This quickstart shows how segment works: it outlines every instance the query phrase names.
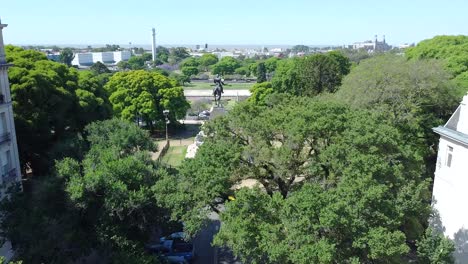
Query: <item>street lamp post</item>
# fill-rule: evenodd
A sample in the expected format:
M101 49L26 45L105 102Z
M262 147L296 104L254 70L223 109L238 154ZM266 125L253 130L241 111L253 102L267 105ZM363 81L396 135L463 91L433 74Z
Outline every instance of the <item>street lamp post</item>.
M163 113L165 117L166 129L166 143L170 142L169 141L168 134L168 125L170 122L169 117L168 119L169 111L170 110L163 110Z

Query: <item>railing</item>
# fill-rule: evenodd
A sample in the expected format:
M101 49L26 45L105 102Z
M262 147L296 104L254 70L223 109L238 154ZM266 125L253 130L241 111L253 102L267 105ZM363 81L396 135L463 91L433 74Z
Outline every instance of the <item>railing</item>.
M0 144L2 143L10 140L10 134L11 133L8 132L0 134Z

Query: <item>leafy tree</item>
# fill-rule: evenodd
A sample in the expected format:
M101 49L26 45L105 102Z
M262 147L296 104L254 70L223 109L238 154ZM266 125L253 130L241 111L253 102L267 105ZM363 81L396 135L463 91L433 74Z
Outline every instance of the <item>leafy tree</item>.
M92 251L114 263L154 263L154 257L145 254L143 246L148 240L154 227L162 222L166 223L167 212L156 205L155 194L152 187L165 171L156 167L147 151L154 150L155 146L147 132L140 129L135 125L121 120L113 119L92 124L86 128L87 139L91 148L83 161L66 158L56 164L57 176L51 176L40 180L33 180L29 188L25 188L25 192L16 192L3 202L0 208L3 217L1 224L3 236L13 242L16 257L24 260L28 263L65 263L77 261L89 255Z
M422 238L417 244L418 248L418 258L420 263L443 264L449 264L454 263L454 258L453 253L455 249L454 243L449 239L445 237L442 233L438 233L430 227L428 227L425 234Z
M208 71L208 67L217 63L218 62L218 58L216 55L208 53L205 54L203 54L200 58L200 65L205 68L203 69L206 71Z
M182 87L176 87L176 82L156 72L141 71L120 72L112 76L106 86L106 88L110 94L110 102L112 103L114 112L117 116L129 121L133 121L141 118L152 130L154 127L154 123L158 121L161 126L164 119L162 112L165 109L170 109L171 120L181 118L189 107L189 103L185 100Z
M223 142L226 144L213 144L210 142L205 142L197 152L197 159L187 159L179 169L179 174L162 178L156 185L156 192L160 194L162 199L157 200L161 205L171 210L173 219L181 219L184 223L184 231L191 235L195 235L200 230L203 225L207 215L212 209L216 209L213 200L218 197L225 197L230 193L229 189L232 184L230 180L231 172L237 164L238 152L238 148L229 142Z
M280 61L280 59L276 57L272 57L265 60L264 64L265 62L266 71L269 73L275 72L277 67L278 61Z
M340 72L342 76L349 74L351 67L351 63L349 59L349 58L344 55L339 51L330 51L332 52L328 52L327 55L332 58L336 61L338 62Z
M243 75L248 76L250 76L250 70L248 66L243 66L241 67L240 67L235 70L235 74Z
M222 74L222 75L234 73L236 69L240 67L240 65L239 61L232 57L224 57L217 63L212 67L212 73L215 74Z
M132 56L127 62L127 64L131 70L139 70L144 69L146 68L145 63L145 59L141 56Z
M142 60L145 62L152 61L153 59L152 54L150 53L143 53L141 56Z
M182 86L186 84L186 83L190 83L190 76L185 75L183 74L179 74L172 72L169 77L176 81L179 86Z
M171 48L170 51L169 60L168 58L169 63L175 64L178 63L187 58L191 56L190 55L185 47L176 47L175 48Z
M60 56L60 61L69 67L71 67L74 56L73 51L69 48L65 48L61 51Z
M266 70L265 63L261 62L257 64L257 83L267 82L266 81Z
M450 74L443 70L443 66L436 61L420 61L416 60L408 61L399 56L393 55L385 56L377 56L361 62L350 74L346 76L340 89L335 95L338 100L345 102L353 107L369 109L384 114L392 124L400 129L409 139L405 144L412 145L421 151L426 159L426 163L428 167L428 176L432 174L435 163L435 152L426 146L434 146L438 139L431 129L446 122L457 105L457 89L450 84Z
M161 181L160 192L168 194L162 202L166 206L173 209L173 213L183 221L191 234L197 231L207 210L212 207L214 198L226 196L230 191L230 187L243 179L256 179L261 189L236 191L236 200L227 204L226 211L221 214L223 224L215 240L216 245L227 245L246 262L257 263L345 263L353 260L361 263L382 262L397 262L406 256L410 250L406 243L420 237L424 230L423 225L429 213L427 183L420 178L422 171L418 153L404 144L404 139L399 131L386 123L386 117L363 111L355 111L339 104L283 96L267 102L265 106L255 106L249 103L240 104L227 115L205 124L205 133L208 137L195 158L185 163L176 179L171 178ZM211 190L206 194L200 189Z
M181 67L198 67L200 64L200 59L199 59L195 57L190 57L188 58L183 61L182 60Z
M131 69L131 65L127 62L129 61L121 61L119 62L118 62L116 66L117 66L117 68L121 71L129 70Z
M166 48L162 46L157 46L156 50L157 54L157 58L163 63L167 63L169 58L170 53L169 49Z
M458 35L460 36L437 36L433 38L422 41L415 47L410 48L406 50L405 54L408 59L440 59L444 61L444 65L447 70L454 75L454 82L460 86L459 97L461 98L468 90L468 47L468 36Z
M77 115L79 107L75 92L78 87L78 73L75 69L59 63L48 61L44 55L37 51L27 50L11 46L6 46L7 60L15 65L9 69L13 106L15 110L15 120L20 158L23 169L30 167L36 175L41 175L47 171L53 158L48 156L48 151L56 143L78 128Z
M199 72L198 68L193 66L183 66L181 69L182 73L186 76L190 77L191 76L197 75Z
M251 95L248 99L248 101L249 101L256 105L265 105L266 103L266 97L274 92L271 83L269 82L264 82L262 83L258 83L252 86L251 90L250 88Z
M78 81L78 89L75 90L75 94L77 98L79 106L79 113L77 113L77 121L79 128L83 128L88 124L94 121L107 119L112 116L112 108L107 91L104 88L105 83L107 83L108 79L104 74L98 75L90 71L80 71Z
M310 49L308 46L302 45L296 45L291 48L291 51L295 53L301 52L308 53Z
M334 55L317 54L304 57L283 61L278 67L275 75L272 80L272 84L275 91L280 92L289 93L294 95L309 96L314 96L323 92L335 92L341 83L343 75L342 75L339 62L335 60Z
M90 68L90 70L97 74L110 73L110 71L107 67L107 66L102 63L98 61L99 62L94 63Z

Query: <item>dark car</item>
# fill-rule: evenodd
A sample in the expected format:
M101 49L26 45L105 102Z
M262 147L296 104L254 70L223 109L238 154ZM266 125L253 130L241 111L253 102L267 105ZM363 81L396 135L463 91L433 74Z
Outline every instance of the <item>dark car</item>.
M179 238L175 238L174 240L167 240L167 238L161 241L161 243L151 244L146 245L146 249L150 252L157 255L161 256L167 260L171 263L188 263L193 261L195 255L194 252L194 248L192 243L186 242Z

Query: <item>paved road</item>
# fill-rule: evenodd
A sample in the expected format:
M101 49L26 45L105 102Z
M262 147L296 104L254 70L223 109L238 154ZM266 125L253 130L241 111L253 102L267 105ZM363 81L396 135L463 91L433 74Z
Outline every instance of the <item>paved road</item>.
M207 89L205 90L184 90L184 93L185 97L203 97L212 96L212 90ZM245 97L249 97L251 94L249 90L247 89L244 89L240 90L224 90L223 97L234 97L238 96Z
M220 223L219 219L219 215L213 212L209 216L210 221L208 225L202 230L194 240L194 245L197 257L194 264L243 264L234 257L230 251L224 248L216 248L211 246L212 241L215 234L219 231Z

